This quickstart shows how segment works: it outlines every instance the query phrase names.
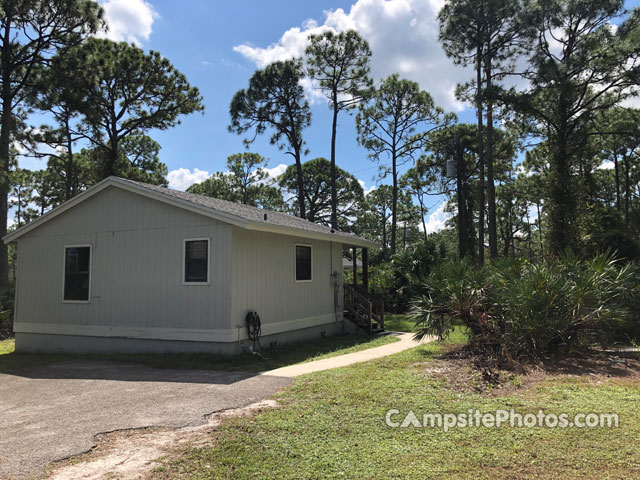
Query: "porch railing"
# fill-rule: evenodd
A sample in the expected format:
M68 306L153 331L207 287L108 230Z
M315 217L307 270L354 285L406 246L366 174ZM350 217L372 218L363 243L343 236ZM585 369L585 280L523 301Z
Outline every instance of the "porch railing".
M361 328L371 333L379 332L384 330L384 304L381 299L367 292L363 285L350 285L348 284L344 286L344 307L345 317L357 324Z

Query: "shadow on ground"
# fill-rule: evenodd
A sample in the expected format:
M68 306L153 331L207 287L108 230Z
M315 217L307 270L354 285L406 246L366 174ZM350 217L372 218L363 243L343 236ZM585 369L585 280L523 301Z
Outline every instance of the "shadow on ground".
M15 374L0 373L0 403L2 410L0 417L0 478L36 476L50 462L82 453L93 448L95 434L127 429L149 427L179 427L202 424L208 414L232 408L241 408L266 398L291 383L291 379L235 372L158 369L142 365L97 361L75 361L22 370Z

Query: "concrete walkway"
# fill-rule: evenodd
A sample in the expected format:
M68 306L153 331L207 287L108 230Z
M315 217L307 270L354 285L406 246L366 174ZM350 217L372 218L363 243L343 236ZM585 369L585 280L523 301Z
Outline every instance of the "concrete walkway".
M387 356L433 341L437 337L425 337L420 342L413 339L414 333L407 333L393 332L389 334L399 337L399 341L381 346L352 353L304 363L283 367L262 373L262 375L285 377L291 378L314 372L336 368Z

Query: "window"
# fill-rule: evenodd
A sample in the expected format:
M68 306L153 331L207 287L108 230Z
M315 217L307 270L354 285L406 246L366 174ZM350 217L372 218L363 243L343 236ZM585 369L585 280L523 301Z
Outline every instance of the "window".
M184 284L207 284L209 281L209 238L202 238L198 239L186 239L184 243Z
M90 298L90 276L91 254L91 246L87 245L65 247L64 270L64 280L63 301L68 302L89 302Z
M312 281L312 247L309 245L295 245L295 280L299 282Z

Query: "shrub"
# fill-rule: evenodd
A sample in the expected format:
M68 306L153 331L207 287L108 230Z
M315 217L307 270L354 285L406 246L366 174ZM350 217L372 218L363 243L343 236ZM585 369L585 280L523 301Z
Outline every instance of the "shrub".
M372 258L372 266L370 270L370 285L372 293L382 298L385 304L385 310L392 313L404 313L409 309L412 299L425 293L424 282L434 267L443 261L447 254L444 245L429 239L428 241L409 246L392 256L383 251L380 258Z
M533 264L524 260L502 260L479 269L464 261L448 263L437 267L429 277L425 286L427 293L412 302L411 317L422 326L418 336L430 335L447 336L453 321L461 321L469 328L472 345L504 358L531 359L555 353L567 353L595 342L606 344L631 324L637 324L638 286L638 269L632 264L622 264L608 251L587 261L569 255L550 261Z
M634 274L628 294L625 299L625 311L628 313L624 316L622 326L615 339L625 342L631 342L635 344L640 344L640 268L636 268Z

